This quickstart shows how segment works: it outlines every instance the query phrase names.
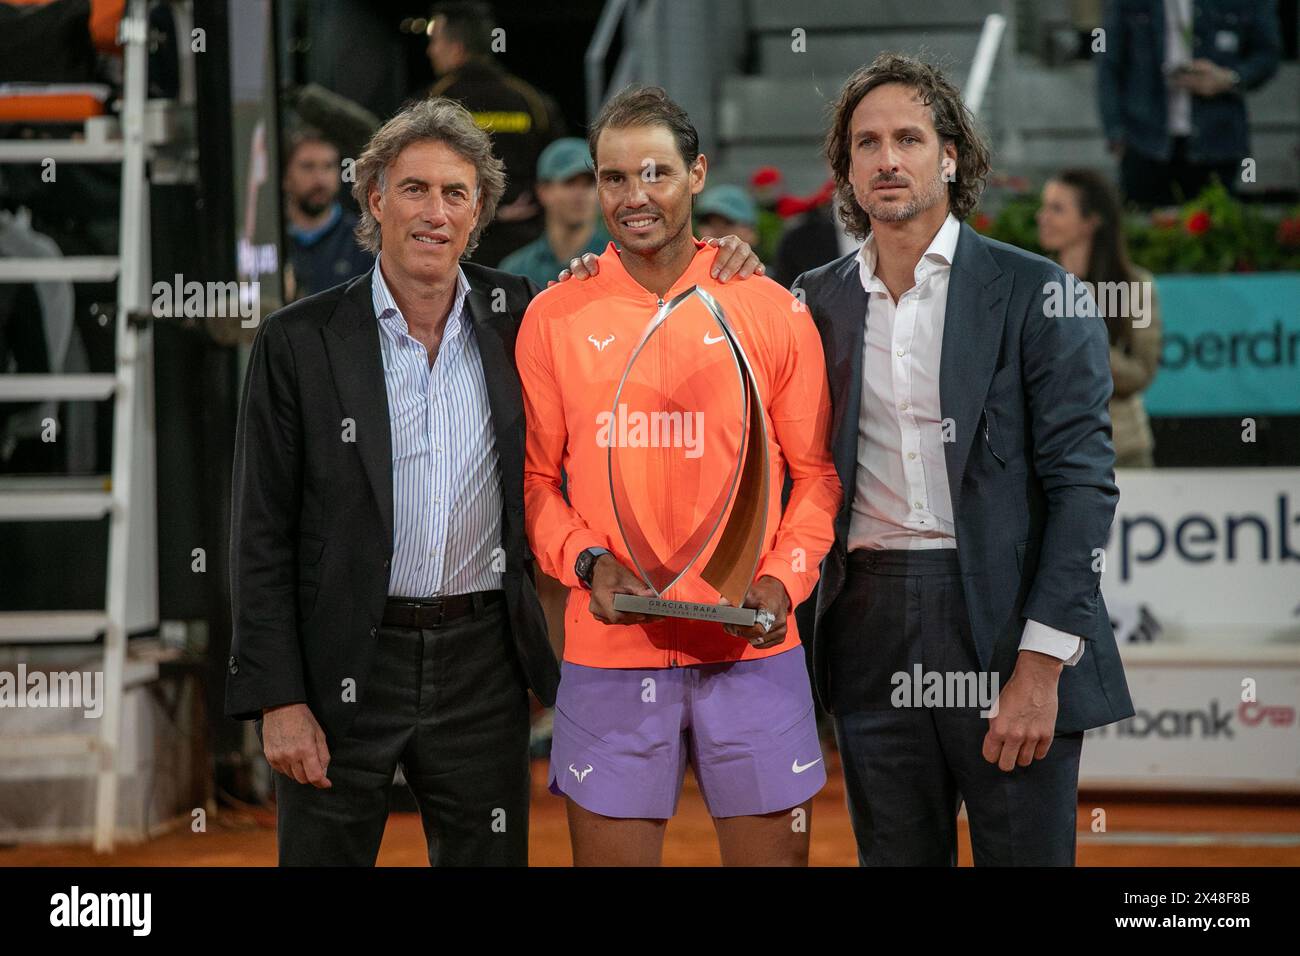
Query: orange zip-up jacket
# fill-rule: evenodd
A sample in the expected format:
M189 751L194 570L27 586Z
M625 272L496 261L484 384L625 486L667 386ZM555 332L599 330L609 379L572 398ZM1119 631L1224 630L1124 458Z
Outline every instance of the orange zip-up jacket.
M662 300L636 282L624 268L612 242L600 257L598 277L551 286L533 299L521 324L515 350L526 412L525 521L529 542L542 570L571 587L566 609L564 658L578 665L612 668L654 668L766 657L789 650L800 642L792 610L812 593L821 561L831 545L841 490L830 453L831 406L821 342L810 316L786 290L763 276L722 284L708 274L716 251L700 242L688 268ZM623 371L659 306L696 284L720 303L753 369L766 424L770 469L765 545L754 578L769 575L782 582L792 602L786 641L761 651L712 622L661 617L643 625L605 625L588 610L589 593L575 576L574 563L584 549L603 546L634 572L635 566L616 521L610 486L610 442L627 442L637 431L612 414ZM677 430L678 447L649 447L644 430L623 471L636 520L660 554L667 554L704 523L736 463L742 438L740 392L735 364L715 324L700 307L673 312L636 361L632 379L620 399L635 406L646 390L675 398L697 418L697 427ZM670 600L718 603L719 593L700 578L717 535L689 571L663 595ZM780 497L787 468L793 489L783 515ZM561 491L561 472L567 477L568 502Z

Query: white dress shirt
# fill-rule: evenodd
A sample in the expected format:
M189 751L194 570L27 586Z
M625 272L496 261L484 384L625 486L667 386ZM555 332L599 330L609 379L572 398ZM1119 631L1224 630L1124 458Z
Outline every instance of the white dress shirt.
M422 598L500 589L503 497L499 461L481 357L465 300L470 287L463 270L458 270L457 289L437 356L431 368L425 346L414 338L385 281L378 257L373 274L373 306L379 324L392 445L394 536L389 595Z
M946 303L951 269L961 225L950 213L915 267L913 286L894 301L883 281L876 274L874 235L869 235L858 252L859 275L869 299L869 317L864 338L862 402L860 407L856 477L848 541L849 549L893 549L898 550L956 548L957 542L945 456L939 382ZM1084 644L1080 638L1028 619L1019 648L1046 653L1072 665L1081 657Z
M1164 0L1166 34L1164 68L1167 81L1177 67L1189 64L1192 58L1187 33L1190 29L1193 15L1191 0ZM1170 83L1168 87L1167 108L1168 131L1171 136L1186 136L1192 133L1192 104L1190 91Z

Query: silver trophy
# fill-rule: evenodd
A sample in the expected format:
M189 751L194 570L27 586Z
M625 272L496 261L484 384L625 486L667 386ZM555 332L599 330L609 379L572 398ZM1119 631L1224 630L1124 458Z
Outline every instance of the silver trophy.
M649 488L655 479L628 456L627 443L610 440L608 459L610 491L617 525L636 571L655 597L616 593L613 607L630 613L701 620L770 630L776 619L770 610L742 606L763 549L769 493L769 462L763 406L750 362L720 304L706 291L694 285L658 308L627 362L615 396L611 422L626 421L627 395L635 390L642 404L660 406L657 415L703 415L702 410L691 407L707 394L711 407L737 411L735 427L725 431L735 438L734 461L720 487L694 489L708 503L703 520L680 540L669 541L662 528L646 528L633 502L629 479ZM634 380L633 369L657 338L668 334L672 314L684 308L697 309L701 303L717 335L704 334L705 346L726 342L723 359L702 351L703 363L682 370L680 378L659 389ZM699 603L670 600L663 597L702 557L716 537L716 547L699 575L730 604ZM670 353L679 357L696 354L683 348ZM736 392L729 389L733 373ZM700 322L691 323L697 333Z

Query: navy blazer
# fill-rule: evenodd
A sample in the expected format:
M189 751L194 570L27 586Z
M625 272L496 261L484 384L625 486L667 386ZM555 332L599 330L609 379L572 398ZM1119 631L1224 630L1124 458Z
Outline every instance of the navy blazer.
M1192 131L1188 145L1188 159L1195 163L1234 163L1249 155L1249 127L1243 91L1256 90L1277 72L1282 42L1275 0L1216 0L1196 4L1192 25L1192 55L1238 72L1241 89L1208 98L1192 95ZM1163 71L1166 37L1164 0L1107 0L1104 15L1106 51L1097 53L1097 100L1107 140L1122 142L1141 155L1166 162L1172 154L1172 140L1168 132L1166 80Z
M947 296L940 371L940 401L943 418L952 420L954 440L944 446L964 592L979 663L1005 683L1013 669L1026 617L1085 639L1085 652L1077 666L1064 668L1059 684L1058 734L1116 722L1134 713L1105 603L1100 594L1099 549L1104 549L1118 500L1107 405L1112 392L1107 332L1100 317L1048 316L1052 281L1068 292L1065 271L1047 259L983 237L963 223L954 257ZM857 454L864 340L869 304L855 252L799 276L791 290L804 298L822 338L833 406L832 452L845 495L835 523L835 541L823 564L812 638L815 685L823 705L830 709L828 658L820 623L844 584Z

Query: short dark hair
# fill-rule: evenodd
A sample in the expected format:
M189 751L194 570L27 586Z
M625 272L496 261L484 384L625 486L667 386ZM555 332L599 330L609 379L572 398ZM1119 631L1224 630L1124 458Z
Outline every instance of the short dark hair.
M990 168L990 152L959 92L937 68L918 59L886 51L878 55L870 65L859 69L846 80L832 109L832 121L823 147L834 175L839 216L851 234L863 240L870 231L870 217L857 203L849 177L851 162L850 120L860 101L873 89L889 83L900 83L915 90L922 102L930 107L934 127L942 143L954 143L958 154L956 175L948 184L949 209L957 219L964 219L977 205Z
M435 4L430 14L430 20L442 16L447 34L450 39L461 44L469 56L490 56L493 25L493 17L491 9L486 3L461 0Z
M699 156L699 137L686 112L670 98L662 86L632 86L623 90L607 102L589 128L587 140L593 163L597 161L596 150L599 136L607 128L625 128L658 125L666 127L673 136L677 149L689 169Z
M303 146L310 143L323 143L341 154L339 146L320 130L311 126L303 125L294 127L287 134L281 162L283 170L287 171L292 163L297 151Z

